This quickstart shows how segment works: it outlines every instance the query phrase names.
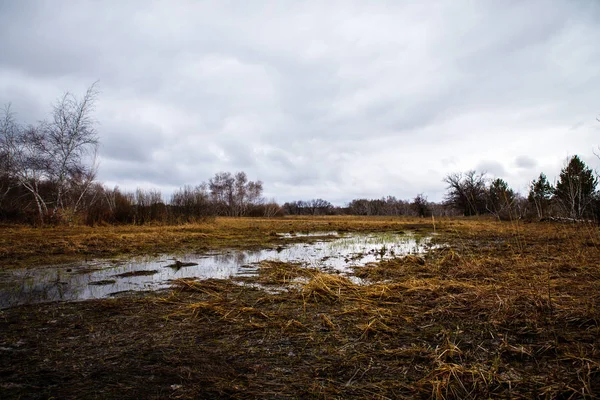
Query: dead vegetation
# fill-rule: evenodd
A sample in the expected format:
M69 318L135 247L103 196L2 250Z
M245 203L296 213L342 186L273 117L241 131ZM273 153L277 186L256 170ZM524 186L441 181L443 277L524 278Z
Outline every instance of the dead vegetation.
M341 216L337 217L242 218L216 218L199 223L179 225L123 225L90 227L86 226L58 226L36 227L9 225L0 227L0 264L2 268L25 267L33 265L50 265L81 260L172 253L200 252L222 248L260 248L279 245L283 239L277 233L320 231L338 231L342 232L357 231L391 231L420 229L431 230L432 224L416 218L364 217ZM307 238L285 239L285 243L294 240L307 240Z
M348 278L290 264L270 262L262 263L258 275L235 282L224 280L178 280L172 291L146 297L18 307L0 312L0 392L3 398L275 398L424 398L449 399L510 398L600 398L600 283L598 229L592 225L518 224L479 220L456 220L440 226L438 240L449 244L425 255L394 259L356 269L356 275L369 284L358 285ZM260 287L283 287L283 292L273 293Z

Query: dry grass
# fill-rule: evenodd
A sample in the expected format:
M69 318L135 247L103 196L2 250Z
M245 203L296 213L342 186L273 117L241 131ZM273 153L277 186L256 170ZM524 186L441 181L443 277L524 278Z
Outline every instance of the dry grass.
M599 232L597 227L550 224L517 224L461 219L438 224L439 240L449 245L426 255L386 261L356 270L369 285L358 285L344 277L282 263L263 263L257 277L244 279L244 283L283 287L284 293L273 293L227 280L178 280L172 292L138 298L20 307L0 313L0 392L3 398L91 398L342 398L424 398L447 399L511 398L598 398L600 394L600 307Z
M3 268L20 267L32 265L48 265L94 258L103 258L179 252L193 252L228 247L242 247L246 248L272 246L282 242L276 233L316 231L387 231L411 229L430 229L432 225L415 218L382 218L347 217L294 217L270 219L252 218L218 218L202 223L172 226L157 225L135 226L130 225L89 227L85 226L34 227L9 225L0 227L0 263Z

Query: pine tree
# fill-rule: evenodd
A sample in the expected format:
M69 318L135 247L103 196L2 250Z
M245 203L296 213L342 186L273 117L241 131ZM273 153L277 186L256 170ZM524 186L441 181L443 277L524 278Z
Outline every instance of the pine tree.
M555 196L565 211L571 218L580 219L584 217L586 210L593 200L597 182L594 172L576 155L571 158L567 164L562 170L555 191Z
M501 218L505 218L510 217L510 213L511 207L515 199L515 194L514 192L503 179L498 178L492 181L488 190L487 203L487 209L495 215Z
M537 180L533 180L530 185L530 189L528 197L528 201L534 204L538 218L542 218L545 216L550 205L550 203L554 190L553 186L549 183L545 174L541 173Z

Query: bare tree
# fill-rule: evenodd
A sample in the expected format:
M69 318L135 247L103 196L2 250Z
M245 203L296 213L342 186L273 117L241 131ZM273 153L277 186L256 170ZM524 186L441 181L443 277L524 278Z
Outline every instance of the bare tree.
M486 212L486 182L485 173L478 174L476 171L472 170L465 173L457 173L449 174L444 180L448 185L448 191L445 196L446 204L451 207L461 211L466 216L477 215Z
M264 201L261 208L262 208L263 214L264 217L271 218L282 214L282 209L277 203L274 199L271 199L267 201Z
M353 199L348 205L349 212L354 215L371 215L372 211L370 205L370 200L366 199Z
M10 181L15 182L32 195L40 223L47 215L54 216L69 206L75 213L87 198L86 194L94 181L97 168L95 155L98 144L98 138L91 115L97 93L94 83L81 100L67 92L54 107L51 122L43 121L34 126L24 128L16 122L9 106L5 107L0 124L0 173L8 176ZM2 192L6 194L9 189L1 186Z
M209 216L212 212L212 208L210 204L209 194L207 190L207 185L204 183L195 187L187 185L173 193L171 201L173 212L178 219L181 220L193 221L199 218L203 218Z
M94 153L91 164L79 173L73 176L69 183L69 193L74 193L73 202L73 212L76 213L82 208L89 208L98 198L102 191L96 190L97 191L91 190L97 185L96 181L96 177L98 169L97 155L95 151ZM87 195L91 193L91 197Z
M330 202L320 198L316 199L308 200L307 204L310 210L312 215L326 215L330 213L333 208L333 206Z
M10 111L10 108L6 108L3 120L2 135L3 148L5 152L5 164L7 168L7 173L21 186L32 195L37 210L39 221L43 222L44 217L48 212L48 207L46 199L42 195L41 189L43 185L43 180L48 178L48 168L50 161L46 151L46 143L45 138L36 127L31 127L24 129L14 122L13 115Z
M72 94L68 92L60 99L54 107L51 122L42 124L43 133L46 141L46 150L49 161L49 176L55 187L55 211L74 204L67 204L66 197L73 187L70 183L78 180L83 183L85 192L94 179L97 166L95 162L88 163L85 157L89 157L94 161L99 141L94 122L91 115L94 110L94 103L98 94L94 83L86 92L82 99L79 99Z
M353 199L347 206L347 211L353 215L387 215L391 216L406 215L410 214L412 209L409 201L399 200L393 196L388 196L380 199Z
M425 195L421 193L416 196L411 204L411 207L418 217L426 217L431 216L431 210L429 204Z
M17 133L17 126L14 120L13 114L10 109L10 104L4 107L2 117L0 121L0 205L13 187L13 183L11 170L13 166L11 146Z
M217 207L218 213L230 216L242 216L246 215L249 206L257 203L261 198L263 186L261 181L248 181L247 176L244 172L239 172L234 176L228 172L220 172L210 179L208 185L213 201Z
M215 174L215 176L209 180L209 188L212 200L215 205L218 214L231 215L231 207L234 201L234 188L235 178L228 172L220 172Z
M258 180L259 181L249 181L247 184L245 189L246 193L245 201L249 205L257 204L263 202L262 195L263 189L263 185L262 181Z
M248 208L249 206L257 203L260 199L262 192L262 181L249 181L245 172L239 172L235 174L233 202L230 206L232 216L242 216L247 214Z

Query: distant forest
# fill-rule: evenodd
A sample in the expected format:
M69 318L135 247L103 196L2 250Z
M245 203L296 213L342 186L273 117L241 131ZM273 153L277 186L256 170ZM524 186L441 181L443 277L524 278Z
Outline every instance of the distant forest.
M526 197L516 192L501 178L489 179L484 172L471 171L446 175L444 181L447 186L444 202L430 202L424 194L417 194L413 199L403 200L390 196L379 199L354 199L343 207L335 207L328 201L320 198L294 201L280 205L263 197L263 184L260 180L250 181L244 172L218 172L207 182L194 186L185 186L174 192L169 200L164 199L160 191L139 189L133 192L122 191L118 187L109 188L96 180L98 166L96 160L99 138L92 115L97 93L93 84L81 99L68 92L56 102L49 119L30 126L19 124L9 105L4 108L0 123L0 222L37 224L137 224L158 223L173 224L199 221L214 216L280 217L286 215L353 215L376 216L469 216L489 214L501 219L539 219L600 220L600 194L597 190L598 174L590 168L576 155L567 160L556 183L550 183L544 173L532 180Z

